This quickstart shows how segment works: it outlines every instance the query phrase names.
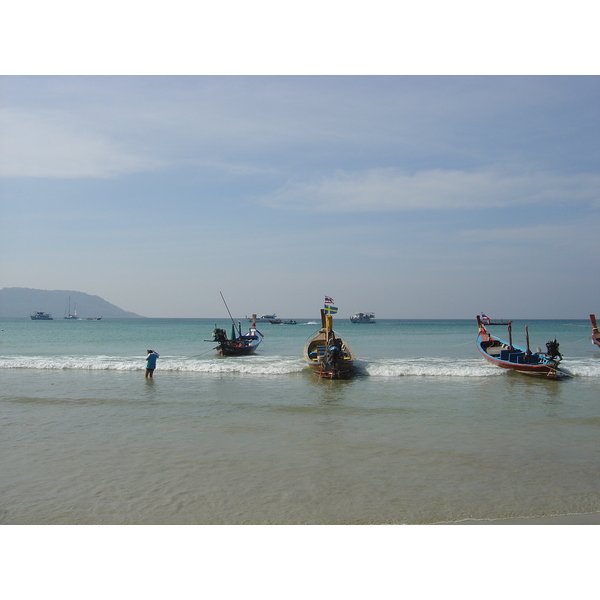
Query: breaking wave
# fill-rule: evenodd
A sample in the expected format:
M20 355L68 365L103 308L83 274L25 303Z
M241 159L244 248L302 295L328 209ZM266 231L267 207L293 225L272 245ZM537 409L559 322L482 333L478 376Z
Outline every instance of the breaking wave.
M372 361L357 361L358 371L368 376L383 377L402 377L417 376L434 377L438 376L449 377L485 377L502 375L503 371L481 360L471 359L427 358L414 358L402 359L376 359Z
M387 358L362 359L355 362L358 376L373 377L488 377L505 376L508 372L493 366L478 358L469 359L443 358ZM308 368L300 357L288 356L256 356L231 358L223 357L198 357L166 356L162 355L158 364L158 371L214 374L271 375L284 375L304 372ZM28 369L110 371L139 371L145 369L145 359L138 357L99 356L0 356L0 369ZM566 360L560 365L566 373L574 377L591 378L600 376L600 361L584 358L575 360Z

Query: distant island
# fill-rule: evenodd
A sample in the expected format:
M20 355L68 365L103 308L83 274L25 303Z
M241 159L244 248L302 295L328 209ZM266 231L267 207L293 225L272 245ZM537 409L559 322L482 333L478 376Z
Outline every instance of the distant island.
M144 318L134 313L126 311L110 303L98 296L72 290L45 290L13 287L0 289L0 317L27 317L36 311L51 313L54 319L63 319L70 297L71 313L76 308L78 316L83 319L89 318Z

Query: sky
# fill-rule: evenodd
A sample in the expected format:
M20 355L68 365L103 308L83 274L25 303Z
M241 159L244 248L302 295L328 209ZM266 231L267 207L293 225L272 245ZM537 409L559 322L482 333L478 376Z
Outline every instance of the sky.
M358 311L374 311L379 318L472 318L478 313L517 318L582 318L599 311L598 234L600 223L600 81L599 77L483 76L5 76L0 79L0 130L1 286L76 290L98 295L124 309L150 317L215 317L224 312L221 291L235 315L274 312L283 317L317 316L325 294L333 297L344 318Z
M272 312L283 318L317 318L325 295L333 297L341 319L359 311L374 311L378 318L473 318L480 312L499 318L583 318L600 310L598 270L600 210L600 79L594 75L509 74L480 74L476 66L471 75L427 67L400 74L371 72L342 66L336 70L326 60L323 74L313 62L305 69L277 67L236 69L229 64L195 74L144 75L152 69L108 68L36 68L34 61L18 69L3 68L0 78L0 286L75 290L99 296L123 309L149 317L228 317L219 292L223 293L235 318Z

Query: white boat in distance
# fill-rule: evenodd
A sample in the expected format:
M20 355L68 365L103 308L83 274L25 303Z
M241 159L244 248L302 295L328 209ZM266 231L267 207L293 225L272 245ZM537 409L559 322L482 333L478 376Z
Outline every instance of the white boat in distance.
M277 320L277 317L275 313L271 314L266 314L259 317L256 317L255 321L256 323L261 322L270 322L273 320ZM251 322L253 321L253 317L247 317L246 315L247 320Z
M351 323L376 323L375 319L375 315L373 312L365 313L359 312L350 317Z
M75 303L74 314L71 314L70 309L70 297L69 295L68 306L65 310L65 314L64 319L73 320L80 320L77 314L76 308L76 304Z
M43 312L44 311L35 311L34 313L30 315L31 320L53 320L51 314Z

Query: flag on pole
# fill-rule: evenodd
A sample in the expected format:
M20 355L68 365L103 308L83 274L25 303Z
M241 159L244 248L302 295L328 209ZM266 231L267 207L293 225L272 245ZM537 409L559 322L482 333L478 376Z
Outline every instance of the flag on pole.
M326 295L324 300L325 304L333 304L334 302L334 301L331 297L327 296Z
M326 314L335 314L338 312L338 308L334 306L331 304L325 304L324 306L324 310Z

